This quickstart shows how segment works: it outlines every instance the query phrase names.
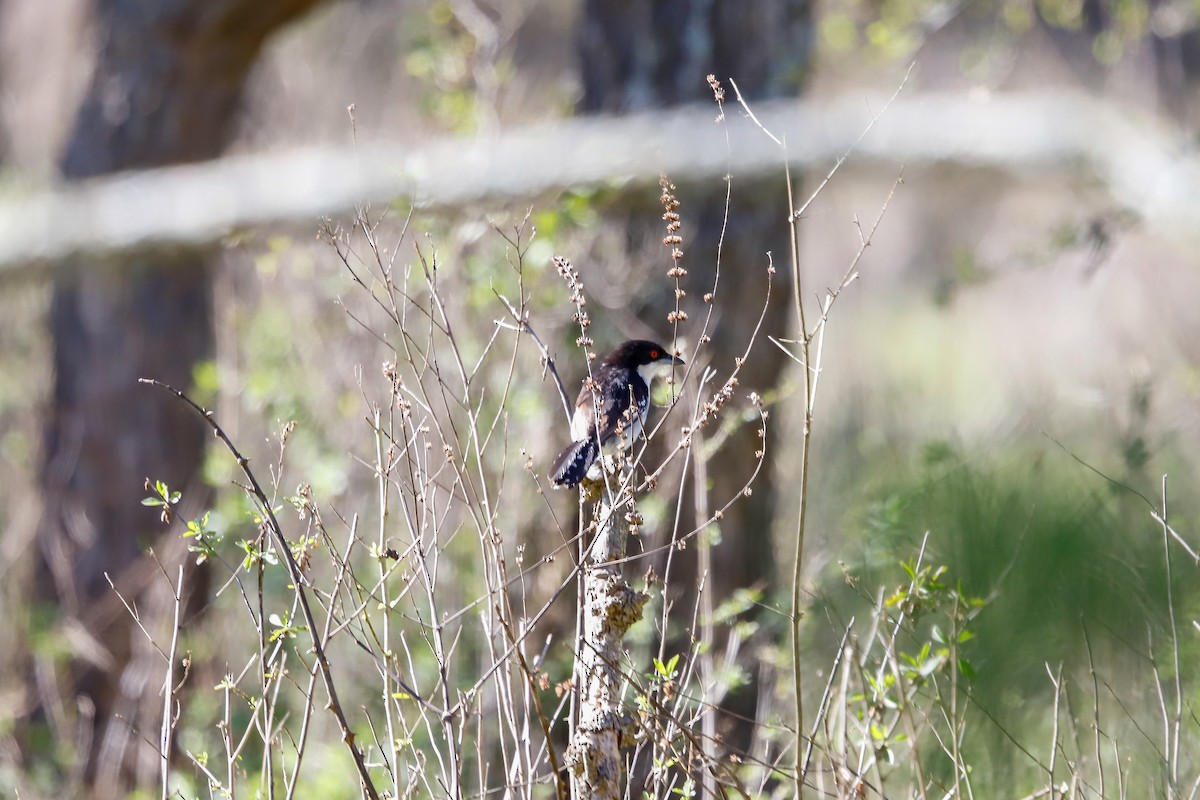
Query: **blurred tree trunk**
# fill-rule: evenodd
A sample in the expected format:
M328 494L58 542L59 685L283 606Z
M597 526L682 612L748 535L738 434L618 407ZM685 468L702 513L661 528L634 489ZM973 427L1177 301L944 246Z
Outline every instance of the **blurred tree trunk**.
M705 77L711 73L729 90L728 103L734 102L728 79L733 77L748 101L799 94L808 67L813 37L813 9L810 0L586 0L579 42L584 92L579 111L618 113L714 100ZM763 331L781 335L789 329L788 206L782 167L778 176L749 184L734 178L728 222L725 226L725 185L689 185L687 174L667 176L679 186L685 255L688 325L680 329L694 340L705 312L701 299L712 285L721 230L725 228L713 342L707 353L723 380L743 353L764 304L768 250L778 268ZM719 565L706 584L718 603L738 588L756 585L770 591L774 561L771 534L777 494L768 469L763 471L751 497L741 500L725 515L712 561ZM639 242L651 243L644 260L662 265L662 272L638 279L632 275L646 273L641 264L631 266L629 280L645 280L632 295L644 302L640 319L663 334L669 331L664 314L674 306L673 283L665 274L671 265L666 250L657 244L665 234L658 210L632 204L624 220L634 250ZM738 494L753 471L759 444L754 426L748 426L729 441L709 466L712 504L716 508ZM741 404L750 391L774 388L787 368L787 360L763 336L741 375L736 397ZM694 540L685 551L676 553L670 581L678 619L690 618L697 582ZM757 692L750 686L725 706L744 718L754 719ZM745 746L750 728L741 724L731 743ZM685 513L682 533L696 525Z
M158 768L155 747L161 716L160 688L165 665L117 601L104 575L109 574L153 631L155 612L170 614L173 600L149 587L165 585L158 567L143 554L164 529L155 512L140 505L147 476L194 495L194 509L207 502L198 473L207 437L198 420L135 381L150 376L187 388L196 363L211 356L213 336L210 295L212 251L145 252L124 263L95 263L83 259L62 269L55 278L50 315L55 370L52 399L45 420L38 600L60 613L68 645L68 664L37 657L26 746L41 739L36 728L47 725L54 742L76 746L73 788L97 797L123 797L133 785L153 785ZM218 156L230 138L246 76L270 32L317 4L317 0L97 0L94 17L100 39L97 64L60 165L65 178L78 179L122 170L196 161ZM185 554L163 550L156 553L172 575Z

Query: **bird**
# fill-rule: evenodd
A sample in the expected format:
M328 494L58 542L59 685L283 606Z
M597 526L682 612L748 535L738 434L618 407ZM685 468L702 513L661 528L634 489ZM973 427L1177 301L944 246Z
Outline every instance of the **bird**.
M572 443L560 453L553 463L550 476L555 487L574 487L583 480L604 446L617 443L629 448L641 433L649 404L649 386L653 377L673 365L685 365L684 361L661 345L647 340L628 340L606 356L591 376L591 384L585 380L577 399L570 428Z

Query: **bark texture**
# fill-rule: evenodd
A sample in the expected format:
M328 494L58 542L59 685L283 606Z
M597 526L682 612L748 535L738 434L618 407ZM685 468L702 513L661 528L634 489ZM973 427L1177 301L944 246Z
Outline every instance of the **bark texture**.
M633 743L634 722L622 712L620 663L624 652L624 635L640 619L649 596L632 588L624 579L619 562L625 556L629 530L627 519L628 506L611 507L606 496L595 505L596 537L591 546L584 571L582 594L582 633L576 659L575 675L579 681L580 712L569 753L571 767L572 797L616 800L624 795L620 749Z
M155 512L140 505L145 478L160 479L205 503L197 473L207 438L201 422L161 396L136 385L138 377L153 377L183 387L190 386L193 366L211 355L213 337L210 295L210 250L143 253L120 265L80 261L66 266L56 276L49 319L54 350L54 385L46 420L41 483L44 497L37 599L52 613L60 613L70 647L65 661L37 660L26 733L47 725L56 740L76 743L78 789L92 797L124 797L133 786L153 785L159 756L141 737L156 741L162 701L156 694L165 667L112 595L105 573L144 611L144 622L154 630L153 610L171 611L152 594L158 568L143 555L164 529ZM121 170L196 161L217 156L230 138L246 76L269 33L319 2L313 0L99 0L94 11L101 41L92 81L78 113L61 165L65 178L78 179ZM79 712L67 718L45 712L56 702Z
M714 73L720 80L735 79L748 98L758 99L796 93L808 66L812 44L812 3L808 0L609 0L586 0L580 38L580 46L584 95L579 109L587 113L603 112L617 113L665 107L711 99L705 76Z

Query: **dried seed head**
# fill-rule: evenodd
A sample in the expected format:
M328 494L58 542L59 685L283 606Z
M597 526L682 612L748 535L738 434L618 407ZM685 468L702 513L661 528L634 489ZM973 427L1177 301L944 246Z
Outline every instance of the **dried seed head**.
M706 78L708 84L713 92L715 101L719 104L724 102L725 98L724 90L720 83L713 74L709 74Z

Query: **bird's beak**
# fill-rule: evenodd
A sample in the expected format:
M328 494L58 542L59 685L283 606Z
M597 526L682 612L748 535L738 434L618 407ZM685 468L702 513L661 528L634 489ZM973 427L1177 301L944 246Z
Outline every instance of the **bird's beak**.
M686 362L682 358L673 355L671 358L671 363L680 366L684 366Z

